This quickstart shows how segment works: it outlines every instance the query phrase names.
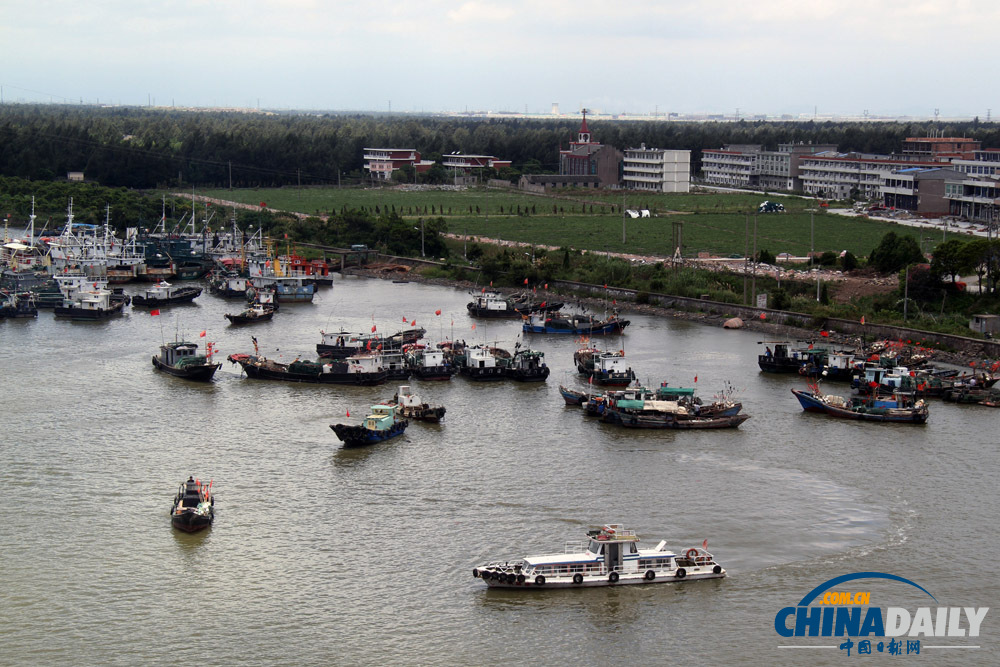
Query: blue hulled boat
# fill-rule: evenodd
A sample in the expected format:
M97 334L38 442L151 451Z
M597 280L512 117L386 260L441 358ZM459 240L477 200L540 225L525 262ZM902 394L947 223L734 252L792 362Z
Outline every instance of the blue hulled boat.
M596 319L591 315L576 314L568 315L560 313L540 312L535 312L523 317L522 332L527 333L540 333L553 334L592 335L621 334L631 322L620 318L615 314L604 319Z
M330 427L344 444L344 447L358 447L377 443L401 435L405 430L408 424L407 420L399 418L394 405L372 405L370 413L361 425L337 424L331 424Z

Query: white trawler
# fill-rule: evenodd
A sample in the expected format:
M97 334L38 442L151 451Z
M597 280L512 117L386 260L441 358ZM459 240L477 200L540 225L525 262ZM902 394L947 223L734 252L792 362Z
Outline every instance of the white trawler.
M565 553L529 556L519 560L491 562L473 569L473 577L483 579L489 587L525 589L587 587L615 585L660 583L696 579L724 578L727 572L706 549L707 540L699 547L690 547L679 554L667 549L663 540L655 548L639 549L639 539L633 530L626 530L619 524L609 524L598 530L588 531L586 544L567 544Z

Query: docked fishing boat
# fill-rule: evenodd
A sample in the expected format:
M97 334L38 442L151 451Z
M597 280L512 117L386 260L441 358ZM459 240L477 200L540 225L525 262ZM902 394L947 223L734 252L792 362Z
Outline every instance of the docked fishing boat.
M605 393L603 402L595 406L602 422L630 428L663 429L702 429L735 428L751 417L741 413L742 404L726 395L709 404L704 404L700 398L695 397L693 388L672 387L664 383L654 391L644 387L632 388Z
M377 357L372 355L359 355L343 360L335 360L314 362L296 360L287 365L259 355L255 349L255 354L230 354L228 360L234 364L239 364L248 377L254 379L329 384L377 385L386 382L387 374Z
M895 393L887 396L875 396L866 399L856 398L850 399L834 395L823 395L816 385L810 385L810 391L791 389L792 393L798 400L804 411L825 414L832 417L863 421L891 422L896 423L925 424L929 416L928 405L922 400L916 400L912 394Z
M824 354L813 355L813 361L805 363L804 369L800 368L801 374L810 378L828 381L850 381L856 369L864 363L863 357L859 357L853 350L838 350L836 351L829 351Z
M501 380L506 377L506 367L510 364L511 356L509 352L498 347L480 346L466 348L464 356L456 358L462 360L458 372L472 381L486 381Z
M533 312L523 317L522 332L527 333L566 334L589 336L593 335L622 334L631 321L619 318L616 313L603 319L597 319L590 315L578 314L563 314L559 312Z
M37 317L38 310L35 304L34 297L31 292L20 292L22 293L0 291L0 318L32 318Z
M199 344L191 342L176 341L161 345L159 355L152 356L152 364L155 368L175 376L195 381L211 381L215 373L222 363L213 363L213 342L206 343L206 353L202 355L198 353Z
M361 425L337 424L331 424L330 427L344 444L344 447L358 447L377 443L401 435L408 425L408 421L400 418L395 407L390 405L372 405L370 413Z
M726 571L707 550L707 539L698 547L692 547L675 552L666 547L666 542L662 541L652 548L639 548L639 539L633 530L625 530L621 524L608 524L597 530L588 531L585 542L568 544L562 553L528 556L521 559L488 562L473 569L473 576L483 580L490 588L524 589L590 587L637 584L674 583L686 580L717 579L726 577Z
M127 296L121 293L99 288L89 290L83 290L76 292L74 297L64 300L62 305L54 307L54 315L80 321L89 321L105 319L121 314L129 300Z
M246 309L237 314L226 314L224 315L233 325L248 324L272 320L275 311L273 307L256 303L251 305Z
M758 364L761 371L771 373L795 373L805 375L807 368L822 368L827 366L828 349L815 347L812 343L803 343L796 347L791 342L785 341L763 341L758 344L765 345L765 353L758 355Z
M550 368L545 364L543 352L526 348L521 350L518 342L515 347L515 352L508 365L504 367L505 377L522 382L544 382L550 374Z
M439 348L432 349L420 344L411 343L403 346L405 360L413 375L421 380L440 381L447 381L457 372L458 368L447 359L445 351Z
M391 400L385 404L395 405L400 416L409 419L433 422L439 422L445 414L446 410L444 406L427 404L411 391L408 385L401 385Z
M137 306L156 307L167 305L190 302L202 294L202 288L190 286L175 286L165 281L161 281L132 297L132 303Z
M424 328L413 328L399 331L388 336L384 336L374 331L370 333L350 333L342 330L338 332L329 332L321 331L322 341L316 345L317 355L324 358L345 358L356 354L379 351L388 352L401 352L404 345L415 343L427 332Z
M627 386L634 381L636 377L625 357L624 350L614 351L601 351L593 347L584 347L574 352L574 361L579 372L588 378L589 382L601 386Z
M948 390L942 395L945 401L963 404L975 404L996 407L1000 406L1000 392L994 387L985 387L978 385L961 385Z
M204 484L190 476L186 482L182 482L175 496L170 513L172 526L189 534L210 527L214 519L214 496L212 492L212 482Z
M236 272L221 270L210 275L208 282L210 292L226 298L245 297L250 286L249 278Z
M485 290L479 294L474 296L473 300L466 305L471 316L489 318L517 318L532 312L544 312L558 310L564 304L555 302L538 301L530 298L526 295L504 296L497 292Z

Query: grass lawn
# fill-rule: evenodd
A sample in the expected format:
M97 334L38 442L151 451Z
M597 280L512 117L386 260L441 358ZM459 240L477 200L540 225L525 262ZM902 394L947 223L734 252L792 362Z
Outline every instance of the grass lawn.
M748 243L752 252L754 216L745 214L765 199L782 201L788 213L757 215L757 249L802 256L810 250L812 234L816 252L847 250L860 257L868 255L888 231L917 238L934 237L923 248L930 252L941 240L940 232L828 214L821 209L816 212L812 231L809 212L803 210L817 206L815 201L791 197L734 193L651 194L625 192L626 208L651 208L658 217L625 219L626 242L622 244L621 194L579 190L543 196L493 189L403 191L391 188L374 189L314 187L235 190L202 190L197 194L250 204L266 203L268 208L313 214L335 212L348 208L394 208L405 217L444 215L450 232L578 249L670 256L673 252L674 223L681 223L684 255L690 257L704 251L718 256L743 255ZM519 207L536 211L527 217L509 213Z

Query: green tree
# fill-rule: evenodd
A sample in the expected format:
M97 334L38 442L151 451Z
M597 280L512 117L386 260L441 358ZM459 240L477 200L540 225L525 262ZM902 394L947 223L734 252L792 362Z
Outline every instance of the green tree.
M924 262L924 257L916 240L911 236L906 235L902 236L898 235L893 231L889 231L882 239L877 247L871 252L868 263L879 272L883 274L897 273L909 264L915 264Z
M841 267L844 272L849 272L855 270L858 266L858 261L855 255L848 250L841 259Z
M972 270L973 266L971 262L972 256L967 250L967 243L961 239L952 239L938 245L934 251L931 264L931 272L940 277L949 276L952 282L956 282L959 274Z

